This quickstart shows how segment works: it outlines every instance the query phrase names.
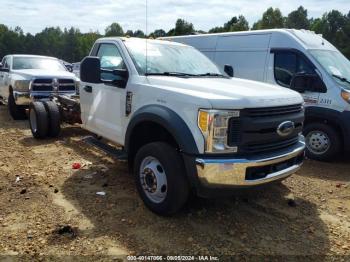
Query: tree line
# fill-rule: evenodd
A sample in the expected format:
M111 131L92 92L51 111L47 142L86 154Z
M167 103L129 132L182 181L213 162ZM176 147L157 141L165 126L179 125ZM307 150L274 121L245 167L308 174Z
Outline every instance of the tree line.
M336 10L327 12L318 18L309 18L307 10L301 6L284 17L279 9L270 7L263 13L261 18L250 27L249 23L243 15L235 16L221 26L214 27L207 32L195 29L193 24L183 19L178 19L172 29L167 32L162 29L158 29L148 35L141 30L130 30L124 31L122 27L117 23L113 23L105 29L104 34L97 32L82 33L79 29L73 27L69 29L62 29L58 27L49 27L34 35L27 33L25 34L20 27L10 28L0 23L0 58L7 54L21 53L53 56L71 62L81 61L82 58L88 54L91 47L98 38L105 36L119 36L142 37L140 38L150 37L154 38L168 36L173 36L193 34L215 33L280 28L290 28L311 30L322 35L335 46L349 59L350 55L350 11L346 14Z

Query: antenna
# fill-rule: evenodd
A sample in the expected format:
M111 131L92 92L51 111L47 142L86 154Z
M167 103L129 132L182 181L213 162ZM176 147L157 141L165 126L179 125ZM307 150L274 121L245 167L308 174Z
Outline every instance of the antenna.
M146 69L145 72L147 77L148 69L148 0L144 0L146 1L146 35L145 33L146 39Z

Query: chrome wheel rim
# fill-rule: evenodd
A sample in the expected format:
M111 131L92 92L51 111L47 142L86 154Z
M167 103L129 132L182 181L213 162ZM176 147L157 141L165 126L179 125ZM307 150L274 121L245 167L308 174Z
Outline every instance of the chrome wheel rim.
M306 135L306 145L308 150L314 154L319 155L326 153L329 149L331 144L330 140L327 134L324 132L318 130L312 131Z
M37 119L36 114L34 110L30 110L30 123L32 131L35 132L37 131Z
M141 185L144 192L149 199L150 200L155 203L160 203L164 201L166 197L167 193L167 180L165 171L159 160L151 156L144 158L142 162L140 167L139 174Z

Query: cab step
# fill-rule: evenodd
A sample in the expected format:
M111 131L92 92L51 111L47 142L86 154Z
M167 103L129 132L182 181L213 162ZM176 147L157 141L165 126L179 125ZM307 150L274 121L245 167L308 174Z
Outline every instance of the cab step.
M96 138L92 136L87 136L82 139L84 142L97 148L121 161L125 161L128 159L127 154L125 151L118 149L101 141Z

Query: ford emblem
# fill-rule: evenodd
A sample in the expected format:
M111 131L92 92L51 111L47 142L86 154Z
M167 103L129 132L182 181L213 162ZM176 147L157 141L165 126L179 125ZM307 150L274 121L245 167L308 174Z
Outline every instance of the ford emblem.
M294 122L290 121L284 121L286 122L282 122L277 128L277 131L278 135L284 137L289 135L292 134L295 128L295 126Z

